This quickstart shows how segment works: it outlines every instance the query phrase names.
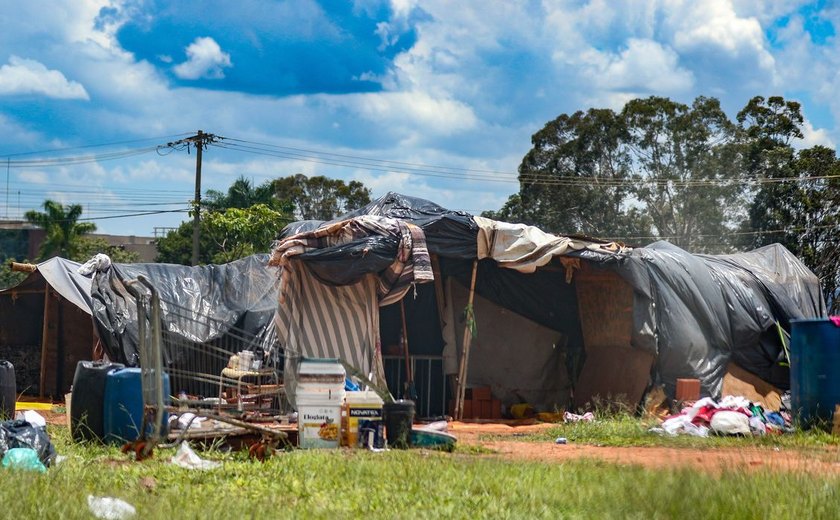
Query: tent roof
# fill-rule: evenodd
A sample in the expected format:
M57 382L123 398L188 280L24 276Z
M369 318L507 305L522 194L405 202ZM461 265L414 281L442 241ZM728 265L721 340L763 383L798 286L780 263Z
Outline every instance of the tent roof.
M0 292L12 294L16 291L27 289L43 289L44 280L57 292L66 299L88 314L91 314L91 278L80 275L77 271L81 264L57 256L37 264L37 270L31 273L18 285Z

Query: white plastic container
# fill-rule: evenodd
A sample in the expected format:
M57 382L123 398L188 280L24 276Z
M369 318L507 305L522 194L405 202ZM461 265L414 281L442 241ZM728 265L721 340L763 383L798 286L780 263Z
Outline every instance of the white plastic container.
M343 433L344 445L351 447L356 447L358 443L358 432L359 422L365 420L382 420L382 410L384 402L375 392L369 391L347 391L345 399Z
M328 398L340 394L343 399L346 374L344 367L337 360L331 359L309 359L301 362L298 373L296 393L319 392L326 393Z
M300 448L339 448L341 436L341 412L344 395L343 388L340 392L302 391L299 386L296 395L296 401L298 412L298 422L299 444Z

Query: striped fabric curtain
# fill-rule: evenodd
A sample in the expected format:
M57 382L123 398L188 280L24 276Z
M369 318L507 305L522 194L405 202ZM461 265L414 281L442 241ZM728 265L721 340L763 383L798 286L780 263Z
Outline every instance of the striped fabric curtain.
M342 286L325 285L316 279L304 262L293 260L283 267L283 280L275 320L279 340L285 350L286 362L284 373L286 392L294 405L294 377L297 372L297 364L301 358L336 358L346 362L364 374L372 374L372 381L379 385L385 385L379 334L379 305L377 295L377 279L375 274L366 275L357 284Z

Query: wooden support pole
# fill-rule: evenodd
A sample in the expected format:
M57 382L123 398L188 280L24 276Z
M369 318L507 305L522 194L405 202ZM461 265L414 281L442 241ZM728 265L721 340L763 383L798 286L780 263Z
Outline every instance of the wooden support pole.
M49 340L49 323L50 315L49 311L50 305L49 299L50 293L50 287L48 283L45 283L44 298L44 306L42 330L41 360L40 367L39 397L44 399L45 393L46 374L47 358L47 352Z
M457 383L457 391L455 411L456 419L462 420L466 386L467 374L470 346L472 339L472 330L470 322L471 316L468 315L466 318L462 344L462 350L460 359ZM467 308L471 310L473 307L478 261L474 259Z
M413 386L413 375L411 369L409 346L407 323L404 305L405 296L400 301L400 305L402 329L403 350L404 356L406 377L404 383L404 397L413 398L411 390Z

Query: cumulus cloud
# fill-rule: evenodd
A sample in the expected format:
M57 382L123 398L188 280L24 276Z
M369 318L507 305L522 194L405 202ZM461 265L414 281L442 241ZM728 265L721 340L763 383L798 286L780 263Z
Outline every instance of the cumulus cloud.
M802 128L803 136L802 140L798 140L793 144L799 148L808 148L819 145L832 148L836 148L834 142L831 138L828 131L823 128L815 128L810 120L805 120Z
M232 66L230 54L223 52L218 43L212 37L198 37L186 49L187 61L177 65L173 69L176 75L182 79L194 80L203 78L208 79L219 79L224 78L224 69Z
M593 56L592 60L595 65L593 81L604 89L635 92L677 93L684 92L692 87L694 82L693 73L679 66L679 57L673 49L651 40L634 38L629 40L626 47L620 53L607 56Z
M58 99L80 99L89 100L89 95L81 84L67 79L60 71L47 69L46 65L34 60L11 56L8 63L0 68L0 95L29 94L36 94Z

